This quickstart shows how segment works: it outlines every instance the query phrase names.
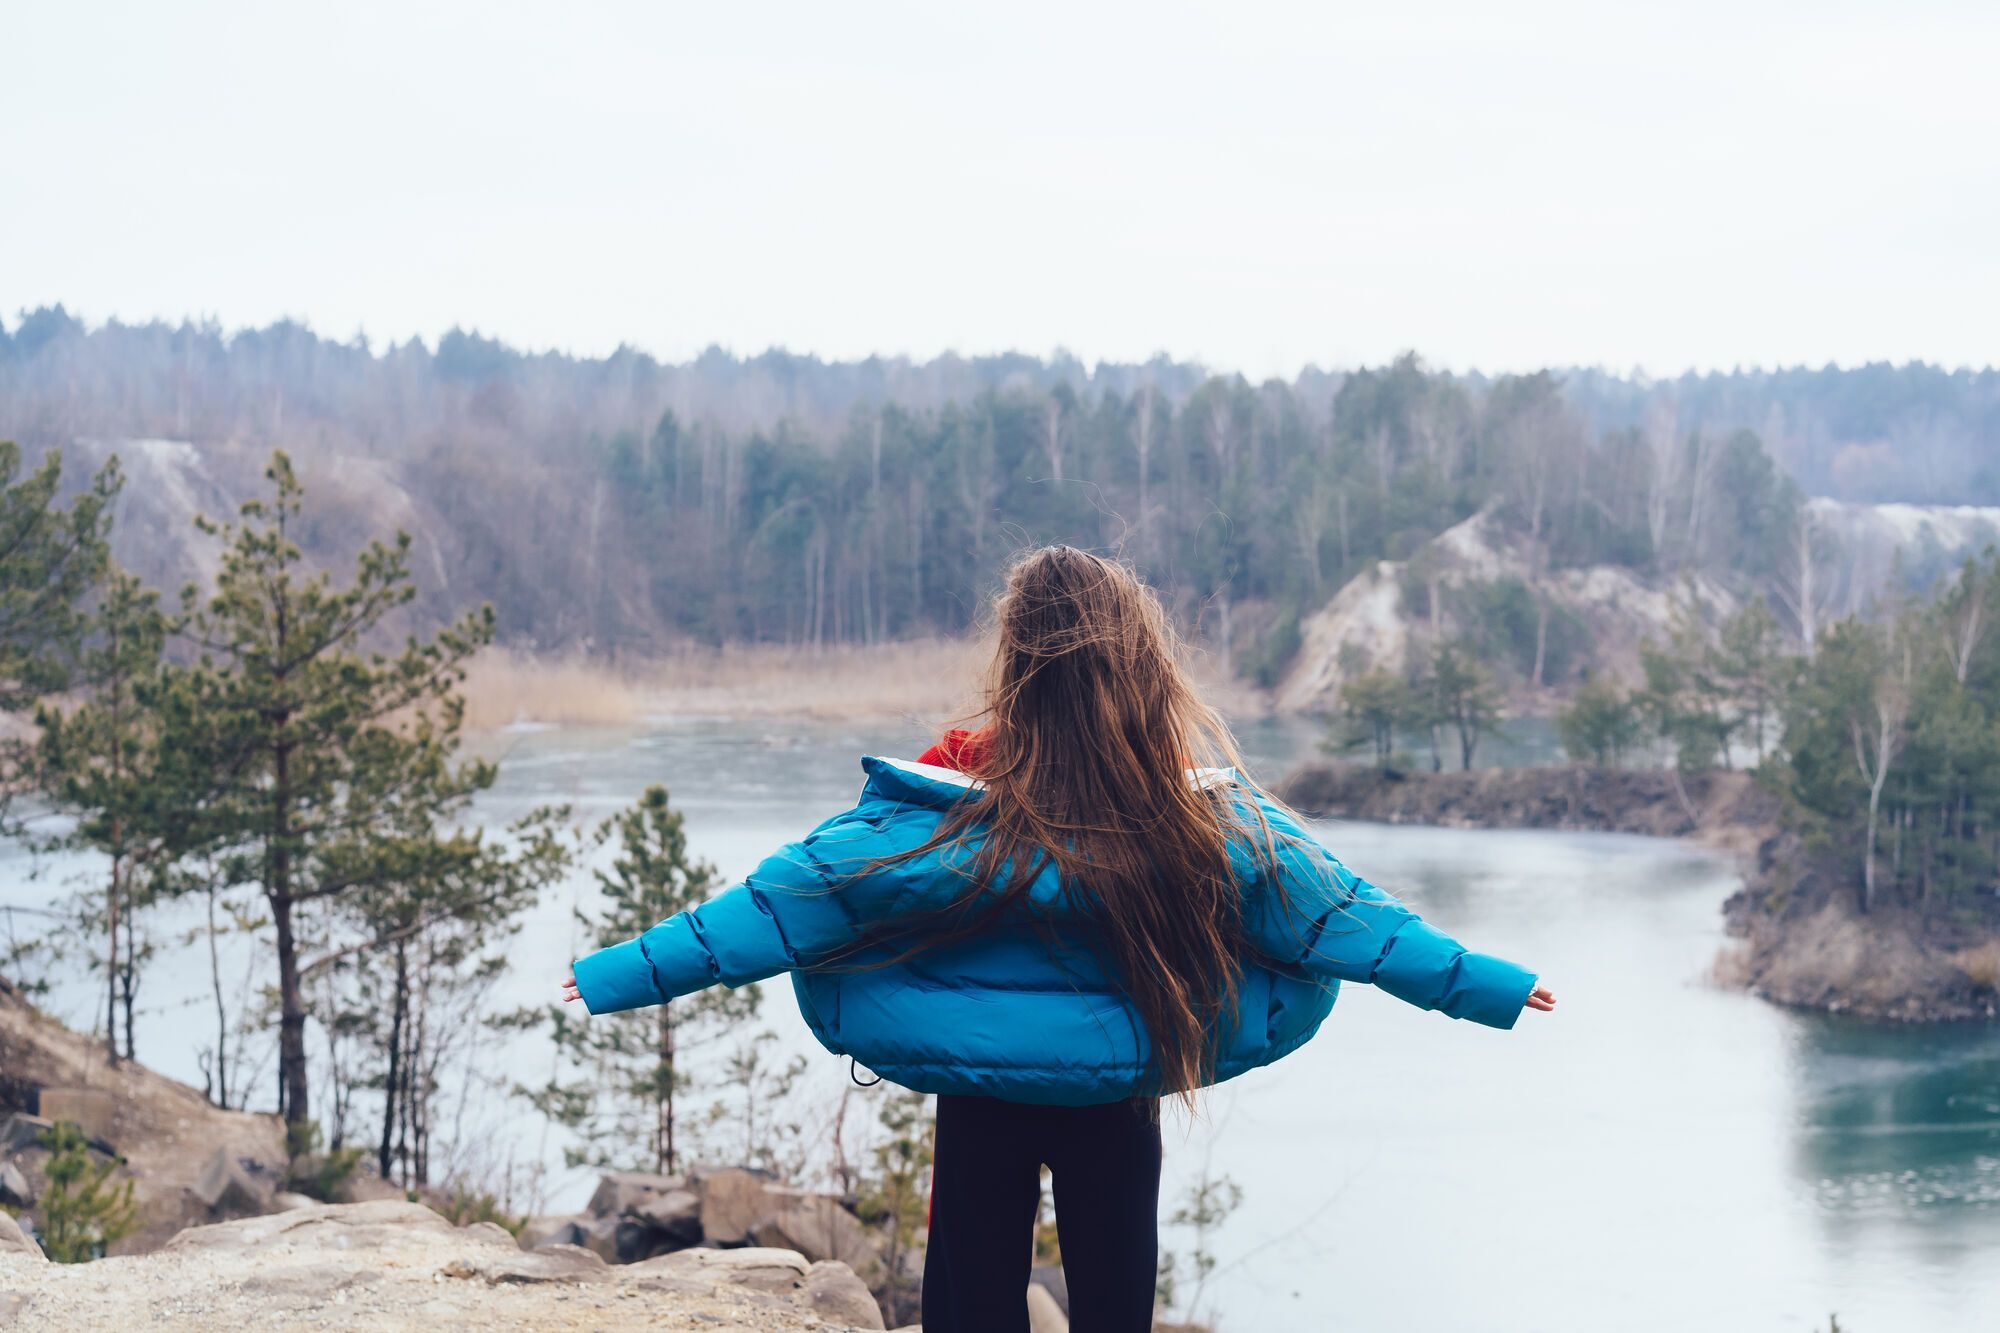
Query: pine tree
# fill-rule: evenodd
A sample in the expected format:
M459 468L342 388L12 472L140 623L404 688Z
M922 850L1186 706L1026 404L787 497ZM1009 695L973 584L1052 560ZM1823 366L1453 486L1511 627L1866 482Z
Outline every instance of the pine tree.
M22 454L17 443L0 439L0 714L22 714L44 695L68 685L71 651L83 628L79 604L100 581L108 565L109 507L123 482L115 460L104 467L66 509L55 504L61 481L60 456L52 450L32 473L21 476ZM30 740L12 735L0 737L0 817L4 815L34 757Z
M495 780L492 764L452 762L464 706L456 692L466 659L492 639L494 616L486 606L422 641L412 634L394 656L365 648L416 595L407 564L410 535L399 531L392 545L375 540L360 554L353 583L337 588L328 573L307 574L295 536L304 492L282 450L265 471L275 493L243 504L238 524L197 523L225 546L214 588L205 602L191 585L182 600L199 660L170 670L162 699L174 755L190 787L206 781L211 789L186 817L196 843L215 856L225 883L255 884L267 903L276 942L280 1109L299 1143L312 1115L306 1048L307 1001L301 959L309 944L328 944L344 901L408 873L410 861L444 855L414 834Z
M1500 698L1490 674L1471 651L1458 644L1447 642L1439 644L1423 686L1436 717L1453 727L1459 739L1462 769L1470 770L1478 741L1495 727L1501 717Z
M118 1021L121 1000L124 1013L124 1058L136 1058L133 1020L137 967L146 951L140 944L134 915L154 894L150 876L168 867L179 824L177 795L162 768L162 731L157 707L162 671L162 652L175 621L159 608L159 596L127 571L114 571L91 617L89 639L79 661L79 679L93 691L84 703L67 714L46 704L37 709L43 784L54 805L77 815L73 830L43 845L91 848L107 858L108 868L103 898L106 933L106 1043L111 1063L119 1062Z
M665 1174L678 1170L684 1158L686 1130L679 1111L691 1081L684 1060L690 1049L749 1020L759 1009L758 989L715 987L658 1006L590 1018L558 1008L553 1014L553 1040L582 1077L525 1093L548 1115L578 1131L586 1146L570 1155L573 1163L643 1166ZM604 905L596 915L578 914L599 948L618 944L707 899L719 884L716 868L689 855L682 813L674 809L664 786L649 787L637 805L604 822L596 832L600 843L616 840L618 855L596 875ZM643 1156L634 1156L627 1145L644 1144Z
M133 1180L111 1181L119 1163L114 1159L92 1162L85 1136L76 1124L60 1121L41 1135L40 1143L50 1154L45 1166L48 1186L34 1206L42 1246L49 1259L62 1263L80 1263L104 1257L109 1247L137 1229L137 1214Z

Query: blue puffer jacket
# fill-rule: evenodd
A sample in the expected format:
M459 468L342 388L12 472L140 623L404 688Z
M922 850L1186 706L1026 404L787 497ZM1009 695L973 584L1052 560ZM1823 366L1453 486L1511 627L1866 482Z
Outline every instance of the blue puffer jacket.
M719 982L735 987L791 971L803 1015L821 1044L900 1084L920 1091L983 1095L1030 1103L1084 1106L1158 1090L1144 1026L1092 948L1101 928L1067 903L1050 868L1028 894L1056 928L1054 949L1024 909L973 938L882 968L812 970L809 964L885 917L950 901L966 883L946 862L963 865L968 849L948 846L856 878L851 872L879 858L922 844L955 802L982 797L981 785L950 769L867 756L860 802L765 860L744 882L628 941L577 961L574 976L593 1015L657 1004ZM1536 980L1514 963L1468 951L1383 892L1352 874L1282 810L1260 801L1276 833L1285 909L1246 845L1235 850L1248 944L1268 962L1246 958L1237 1019L1219 1040L1218 1082L1278 1059L1307 1041L1329 1013L1340 981L1369 982L1412 1004L1503 1029L1513 1026ZM1234 782L1229 771L1205 770L1193 777L1209 785Z

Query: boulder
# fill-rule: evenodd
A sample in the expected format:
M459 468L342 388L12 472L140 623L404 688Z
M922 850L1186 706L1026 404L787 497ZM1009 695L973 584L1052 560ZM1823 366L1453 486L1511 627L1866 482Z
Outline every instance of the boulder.
M286 1211L319 1206L321 1202L299 1192L279 1191L273 1194L270 1202L273 1211Z
M88 1139L109 1140L113 1137L118 1101L111 1091L99 1088L69 1087L43 1087L39 1095L40 1119L51 1122L69 1122L78 1125Z
M35 1203L36 1193L18 1166L9 1161L0 1161L0 1207L19 1209L30 1207Z
M657 1196L686 1188L687 1183L684 1177L641 1172L608 1172L603 1175L586 1209L593 1216L620 1216L638 1213L644 1205Z
M480 1220L460 1226L460 1234L470 1239L486 1242L515 1249L519 1248L516 1235L497 1223L489 1220Z
M752 1231L775 1215L778 1205L768 1192L764 1181L750 1171L730 1167L705 1176L700 1182L699 1222L703 1239L711 1246L743 1245L751 1241Z
M866 1284L847 1264L836 1261L814 1262L806 1275L805 1288L811 1309L824 1320L856 1329L882 1330L885 1326L879 1305Z
M482 1280L490 1284L604 1281L609 1274L603 1258L591 1251L569 1244L552 1244L535 1251L487 1254L455 1259L439 1270L441 1277Z
M347 1205L323 1205L185 1229L163 1247L163 1252L260 1249L281 1242L293 1250L321 1246L343 1251L379 1249L395 1245L400 1237L413 1231L458 1234L458 1229L442 1216L425 1207L399 1200Z
M37 1243L19 1224L11 1214L0 1212L0 1258L12 1255L24 1255L34 1260L45 1261L46 1257Z
M371 1169L358 1169L336 1183L330 1191L330 1202L342 1204L367 1203L388 1201L408 1202L408 1191L386 1180Z
M580 1227L580 1239L573 1243L596 1254L607 1263L619 1263L617 1237L621 1219L615 1216L593 1217Z
M190 1192L210 1213L225 1216L251 1216L271 1212L276 1183L265 1175L262 1165L254 1159L240 1158L226 1147L217 1149L204 1166Z
M1029 1333L1069 1333L1069 1320L1047 1287L1031 1282L1027 1289L1027 1301L1029 1320Z
M576 1215L564 1215L530 1218L523 1226L517 1237L519 1249L530 1251L557 1244L581 1246L589 1218Z
M687 1188L676 1188L652 1196L645 1200L634 1214L629 1214L645 1224L664 1241L673 1243L676 1247L698 1243L703 1239L701 1212L701 1196Z
M727 1249L696 1247L653 1258L631 1266L633 1274L655 1275L717 1285L734 1285L771 1293L787 1293L799 1288L810 1271L810 1264L795 1251L758 1247Z
M811 1261L836 1260L863 1274L872 1274L881 1268L880 1246L859 1220L834 1197L822 1195L790 1200L771 1218L752 1227L752 1237L758 1245L797 1250Z
M0 1119L0 1157L8 1156L20 1149L39 1146L43 1135L53 1127L53 1122L41 1117L17 1112Z

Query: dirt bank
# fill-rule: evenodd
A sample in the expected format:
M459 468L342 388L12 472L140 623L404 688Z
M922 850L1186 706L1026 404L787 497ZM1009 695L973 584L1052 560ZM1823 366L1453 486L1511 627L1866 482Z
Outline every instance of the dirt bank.
M1777 830L1778 800L1739 771L1680 776L1665 770L1604 769L1575 765L1446 772L1394 772L1357 764L1311 764L1296 770L1280 784L1279 794L1302 812L1322 817L1465 828L1515 828L1620 832L1662 837L1694 837L1711 846L1748 856Z
M74 1032L35 1010L0 978L0 1122L13 1113L73 1121L125 1160L139 1210L140 1230L114 1247L118 1254L154 1249L191 1222L208 1219L208 1205L196 1197L204 1170L220 1151L255 1175L280 1176L285 1160L283 1132L276 1117L218 1109L192 1088L129 1061L110 1067L101 1040Z
M2000 1014L2000 913L1990 892L1969 898L1906 901L1884 894L1867 914L1859 911L1858 883L1833 858L1812 852L1794 833L1786 832L1763 843L1741 889L1723 905L1729 931L1737 939L1717 960L1717 979L1790 1006L1896 1022L1933 1022L1990 1019Z

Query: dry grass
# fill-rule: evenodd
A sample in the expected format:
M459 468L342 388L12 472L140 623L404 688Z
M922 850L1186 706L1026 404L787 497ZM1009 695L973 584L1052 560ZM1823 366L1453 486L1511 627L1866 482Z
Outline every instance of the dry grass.
M488 650L470 665L465 685L468 729L488 730L523 721L565 724L622 724L653 716L800 717L847 718L919 716L938 721L963 712L972 700L983 653L975 642L951 639L927 639L869 647L841 646L817 650L763 645L686 649L662 658L615 668L576 659L546 660L504 650Z
M1983 944L1962 950L1953 955L1951 960L1971 981L1976 988L1986 991L2000 990L2000 940L1989 940Z
M466 726L472 730L492 730L520 721L578 724L613 724L634 721L645 714L643 697L626 676L580 660L545 660L503 649L488 649L469 663L463 691L466 701Z
M494 730L517 722L618 725L661 716L865 718L919 717L933 724L965 717L972 709L991 644L978 639L938 637L871 646L842 645L816 649L767 645L736 645L719 649L689 647L660 658L613 667L578 658L546 659L502 649L488 649L470 664L465 689L469 730ZM1193 653L1187 665L1204 697L1233 718L1268 712L1270 695L1226 674L1213 654Z

